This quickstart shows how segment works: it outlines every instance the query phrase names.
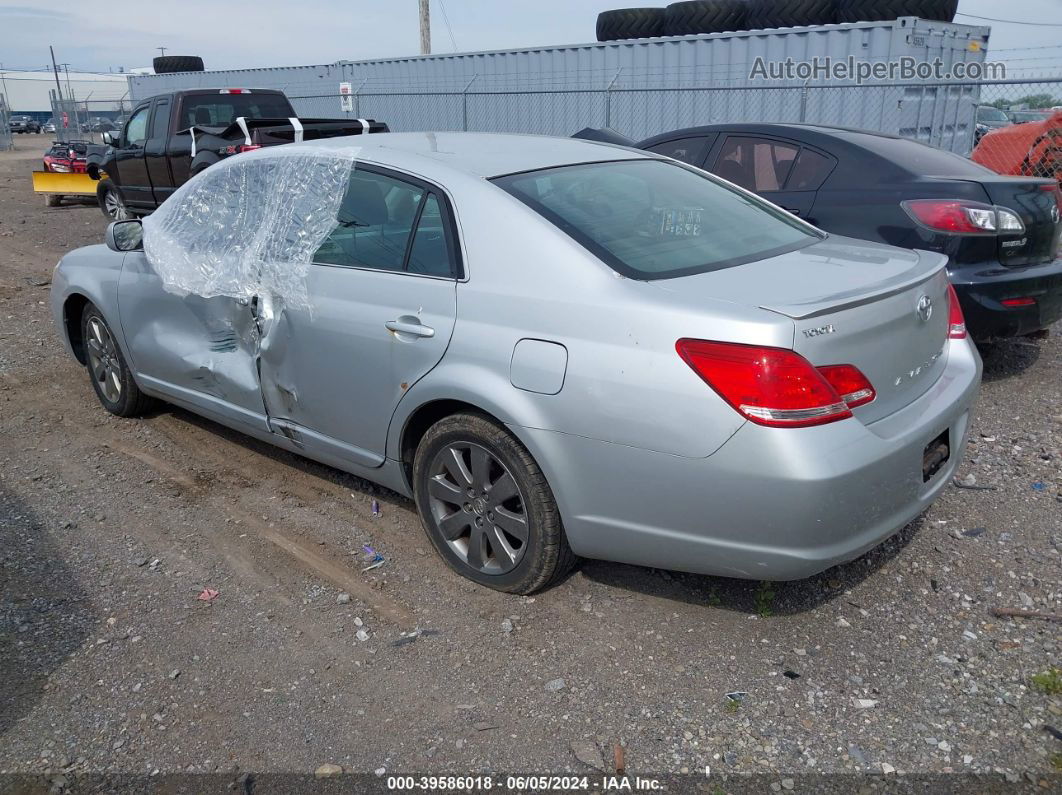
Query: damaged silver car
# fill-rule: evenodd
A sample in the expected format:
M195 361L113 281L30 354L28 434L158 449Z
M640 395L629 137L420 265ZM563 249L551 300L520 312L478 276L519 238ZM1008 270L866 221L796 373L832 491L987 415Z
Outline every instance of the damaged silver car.
M562 578L579 556L742 578L794 580L858 556L916 517L939 495L961 459L982 368L945 275L945 257L832 236L725 181L659 155L572 139L459 133L411 133L295 144L232 157L185 184L150 218L112 223L105 245L74 250L58 264L51 291L55 323L107 411L134 417L158 399L414 497L428 536L448 564L477 583L526 594Z

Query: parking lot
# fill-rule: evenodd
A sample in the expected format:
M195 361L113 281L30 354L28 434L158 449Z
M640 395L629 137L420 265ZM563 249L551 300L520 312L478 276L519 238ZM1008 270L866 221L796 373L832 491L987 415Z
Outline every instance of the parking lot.
M46 208L28 181L43 144L23 135L0 161L0 772L312 772L326 763L361 772L613 772L618 743L630 774L698 773L705 768L766 774L768 782L819 772L933 773L966 772L1034 784L1060 766L1060 744L1044 726L1062 727L1062 700L1036 675L1059 663L1059 625L1048 620L999 618L992 608L1062 612L1062 338L1005 342L985 351L985 378L969 447L956 481L924 516L868 555L805 581L767 585L587 561L560 585L531 597L513 597L472 584L447 569L424 536L413 503L345 474L254 442L179 409L165 408L142 420L121 420L101 410L82 368L64 354L47 307L50 272L65 251L102 241L106 219L89 203ZM366 546L384 559L375 569Z

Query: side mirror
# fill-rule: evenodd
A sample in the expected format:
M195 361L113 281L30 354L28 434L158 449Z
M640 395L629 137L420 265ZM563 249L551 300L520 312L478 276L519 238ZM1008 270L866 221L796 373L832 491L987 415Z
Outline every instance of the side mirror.
M118 146L118 141L116 137L112 132L108 131L104 131L102 134L102 139L105 144L111 146Z
M110 223L106 232L106 245L112 250L118 252L126 252L142 250L143 246L143 231L142 222L138 219L116 221Z

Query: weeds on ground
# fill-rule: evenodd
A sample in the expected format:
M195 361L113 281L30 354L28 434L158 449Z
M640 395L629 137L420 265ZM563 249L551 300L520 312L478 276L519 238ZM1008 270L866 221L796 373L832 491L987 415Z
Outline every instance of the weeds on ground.
M755 595L755 605L757 614L762 618L766 618L772 615L772 607L774 598L776 594L770 582L762 580Z
M1050 763L1054 769L1058 771L1062 771L1062 752L1054 752L1050 757Z
M1047 671L1031 676L1031 682L1034 688L1048 695L1058 695L1062 694L1062 668L1052 666Z
M728 698L726 702L725 711L729 714L735 714L739 712L741 707L740 701L736 699L730 699Z

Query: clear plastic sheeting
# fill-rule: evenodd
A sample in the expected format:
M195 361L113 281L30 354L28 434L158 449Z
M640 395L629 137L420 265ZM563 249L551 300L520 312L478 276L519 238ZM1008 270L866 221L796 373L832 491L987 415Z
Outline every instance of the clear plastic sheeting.
M290 307L311 308L305 280L315 252L337 225L337 215L359 147L322 148L292 144L239 155L222 161L184 185L144 220L144 246L146 257L168 291L207 297L226 296L236 299L273 298Z

